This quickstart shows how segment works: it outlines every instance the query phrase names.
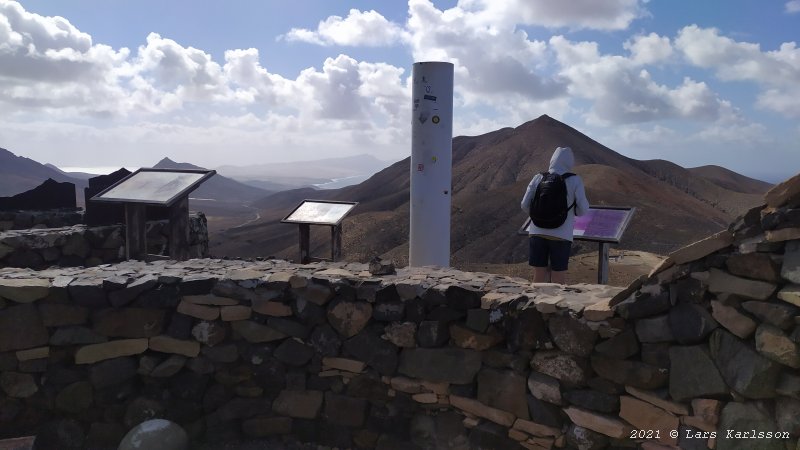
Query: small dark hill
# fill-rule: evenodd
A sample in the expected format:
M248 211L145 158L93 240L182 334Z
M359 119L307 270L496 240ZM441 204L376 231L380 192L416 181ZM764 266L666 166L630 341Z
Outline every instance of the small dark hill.
M57 181L74 183L80 195L75 194L79 204L83 204L82 193L83 187L87 186L87 181L71 177L60 171L46 166L31 159L19 156L5 149L0 148L0 196L12 196L32 189L40 185L48 179Z

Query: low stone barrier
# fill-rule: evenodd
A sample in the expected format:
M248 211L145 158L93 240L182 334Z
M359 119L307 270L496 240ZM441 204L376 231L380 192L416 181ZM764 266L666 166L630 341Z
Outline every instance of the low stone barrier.
M35 228L58 228L76 225L83 223L83 215L81 211L73 209L66 209L64 210L24 211L0 211L0 232L10 230L19 230Z
M767 205L750 211L727 230L674 252L662 265L624 290L607 286L531 284L521 279L429 267L398 270L395 274L374 275L367 264L339 263L297 265L275 260L253 262L201 259L186 261L130 262L86 268L0 269L0 438L35 434L42 448L115 448L127 430L151 418L164 418L182 425L196 446L224 447L241 439L263 440L263 448L298 448L297 441L337 448L418 449L440 448L483 449L755 449L782 450L799 448L800 426L800 176L793 186L780 185L766 197Z
M121 261L125 259L124 225L117 225L90 227L83 225L74 225L55 228L40 227L21 230L9 230L0 232L0 267L25 267L37 269L53 266L93 266ZM208 256L208 235L206 218L202 213L190 214L190 256L195 258ZM149 253L162 255L168 253L169 229L167 221L153 221L147 223L147 238ZM79 213L71 213L79 217Z

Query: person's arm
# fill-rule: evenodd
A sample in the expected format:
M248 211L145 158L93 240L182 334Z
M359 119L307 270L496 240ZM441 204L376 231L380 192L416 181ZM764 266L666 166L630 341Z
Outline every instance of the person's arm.
M575 177L577 182L575 192L575 216L581 216L587 213L589 209L589 203L586 197L585 191L582 179L579 177Z
M541 174L536 174L532 179L528 186L524 196L521 202L521 209L528 215L530 208L530 203L535 193L537 186L541 179Z

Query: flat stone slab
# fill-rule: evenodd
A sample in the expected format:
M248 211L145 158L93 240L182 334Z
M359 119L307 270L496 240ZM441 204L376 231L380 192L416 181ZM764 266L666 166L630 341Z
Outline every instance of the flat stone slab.
M10 279L0 278L0 297L19 303L30 303L43 298L49 294L51 284L49 280L40 278Z

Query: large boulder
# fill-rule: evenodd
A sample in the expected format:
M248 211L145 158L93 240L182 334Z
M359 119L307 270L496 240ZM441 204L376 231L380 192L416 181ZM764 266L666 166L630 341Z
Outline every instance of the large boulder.
M187 433L177 423L162 419L153 419L141 423L130 430L121 441L118 450L147 450L157 448L161 450L185 450L189 448L189 441Z

